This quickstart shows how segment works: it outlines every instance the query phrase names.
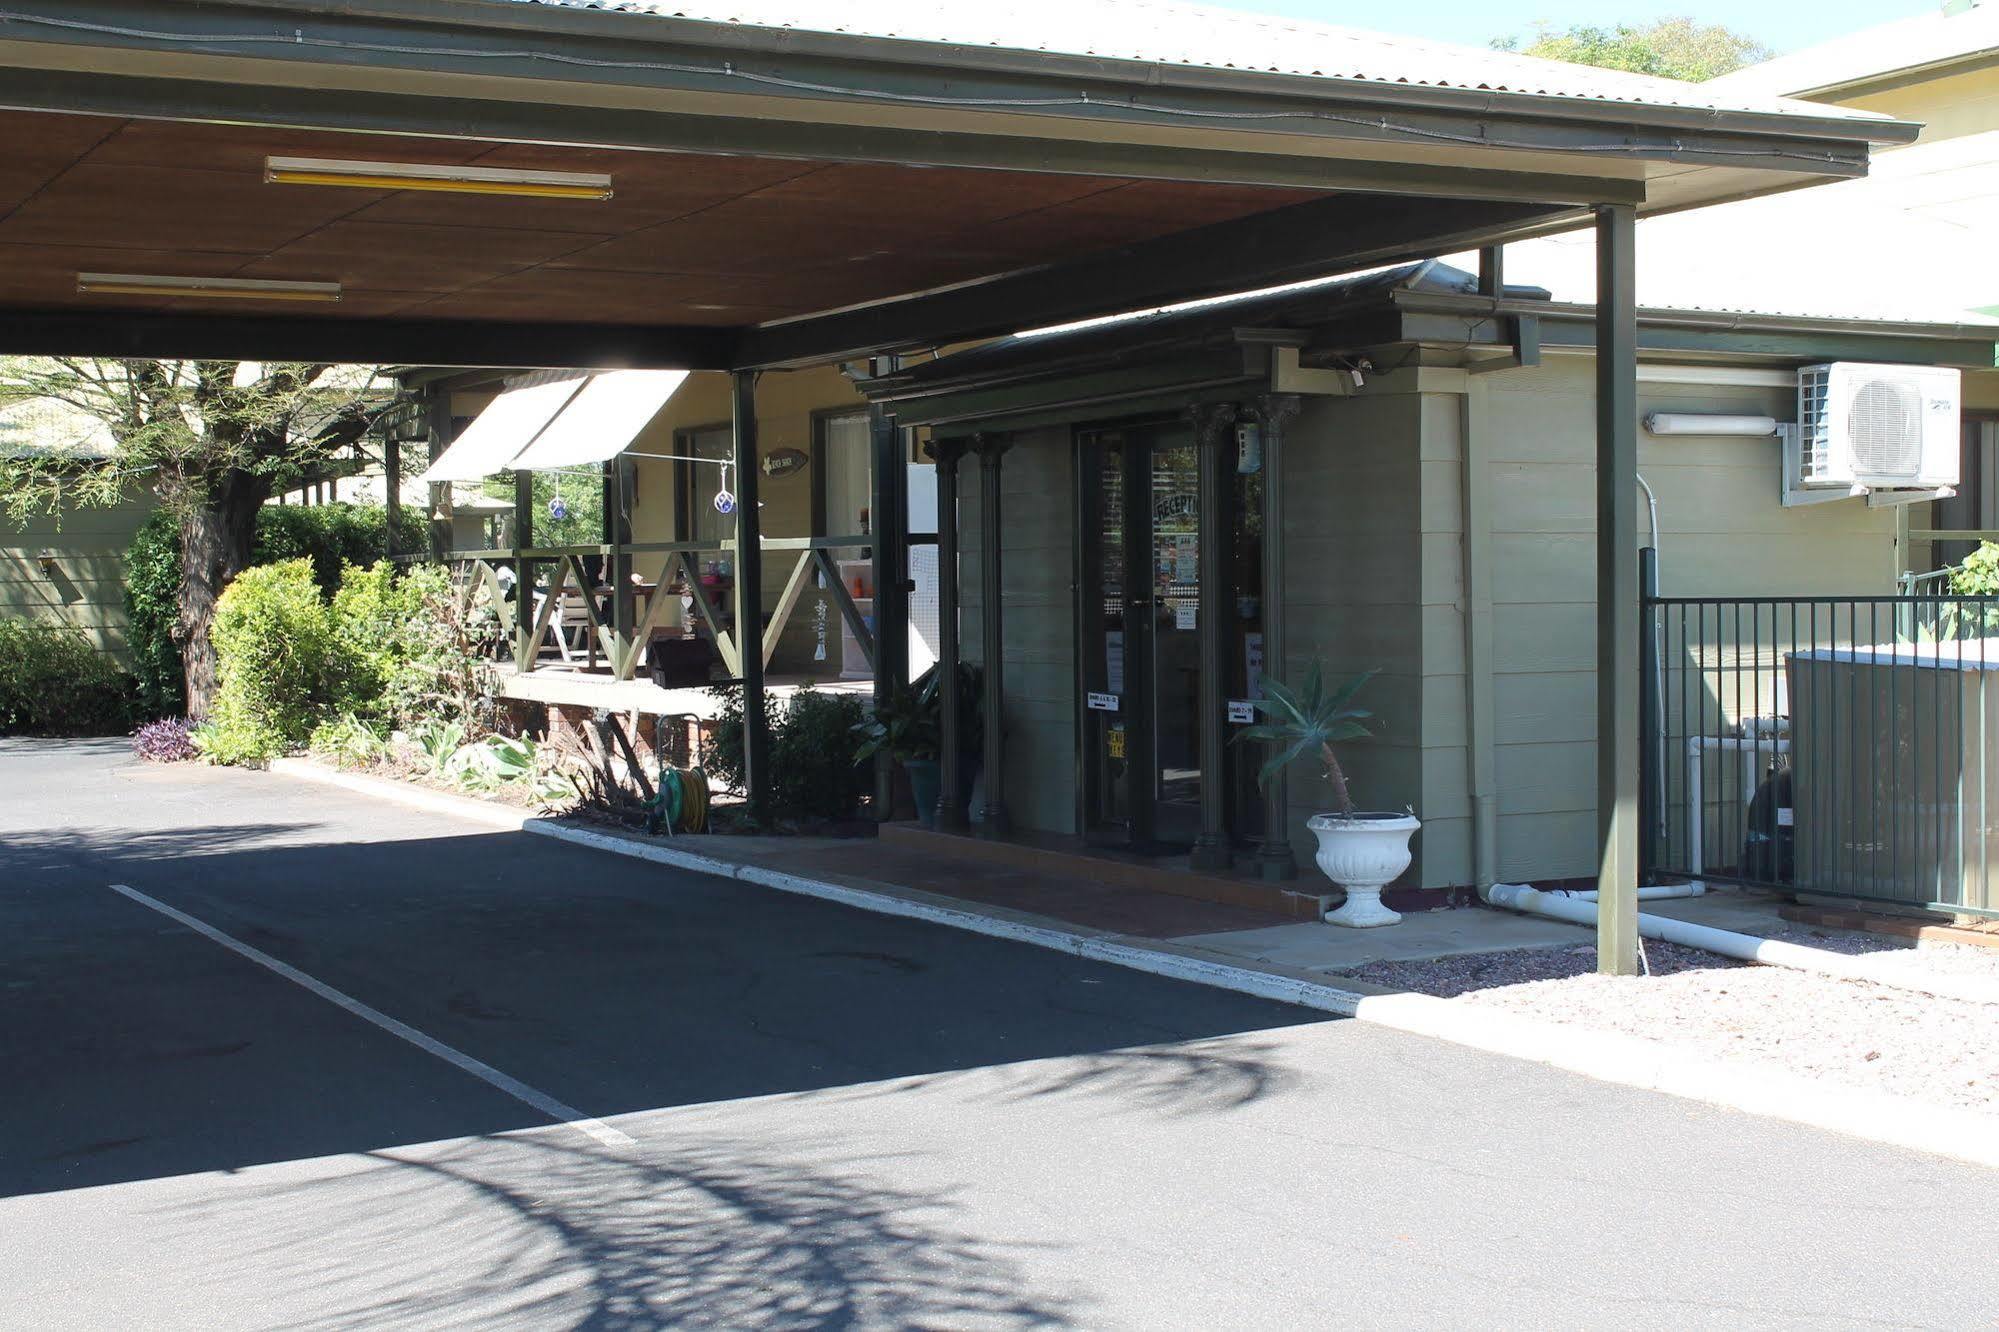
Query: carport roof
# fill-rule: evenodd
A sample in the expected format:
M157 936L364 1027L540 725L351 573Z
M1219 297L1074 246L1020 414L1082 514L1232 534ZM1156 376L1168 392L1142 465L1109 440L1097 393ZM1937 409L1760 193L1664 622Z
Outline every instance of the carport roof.
M1907 141L1915 127L1823 108L1707 106L1664 84L1483 52L1122 0L1010 5L926 19L911 5L873 12L899 35L807 29L804 6L663 7L636 13L500 0L9 0L0 18L0 347L0 350L466 364L715 368L795 364L952 341L1382 264L1575 227L1603 202L1660 212L1864 173L1869 143ZM262 167L272 155L610 174L616 197L602 203L266 184ZM288 314L207 297L83 293L80 272L338 283L341 300ZM1192 64L1198 23L1210 24L1209 64Z

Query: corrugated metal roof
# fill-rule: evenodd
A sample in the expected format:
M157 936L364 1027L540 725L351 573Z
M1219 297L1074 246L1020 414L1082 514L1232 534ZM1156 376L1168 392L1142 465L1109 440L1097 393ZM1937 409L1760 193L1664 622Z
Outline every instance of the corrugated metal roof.
M977 4L930 0L686 0L515 0L554 7L609 10L717 23L971 46L1446 89L1733 111L1803 113L1822 118L1874 119L1878 117L1755 94L1715 92L1705 85L1565 63L1490 49L1161 0L1000 0Z
M1956 14L1931 13L1871 27L1723 76L1708 85L1720 96L1767 97L1790 96L1832 89L1876 78L1983 55L1999 55L1999 7L1980 6Z
M1999 248L1990 244L1990 219L1999 209L1999 130L1878 154L1868 178L1641 221L1637 237L1637 294L1641 306L1751 314L1974 325L1999 324L1977 309L1999 305ZM1587 232L1513 244L1507 248L1507 276L1547 287L1558 300L1588 303L1594 299L1594 242Z

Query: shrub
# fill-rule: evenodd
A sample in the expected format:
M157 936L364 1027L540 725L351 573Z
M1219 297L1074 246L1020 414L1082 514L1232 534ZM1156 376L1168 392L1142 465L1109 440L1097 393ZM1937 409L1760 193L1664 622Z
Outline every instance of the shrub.
M98 651L87 635L73 626L48 621L0 620L0 734L77 735L122 733L130 726L134 708L134 682L111 658Z
M187 723L177 718L167 718L149 723L139 728L133 735L133 751L141 760L153 762L176 762L192 760L200 755Z
M309 507L284 505L265 506L258 514L252 557L253 566L303 558L311 561L315 581L326 596L332 596L340 586L345 566L373 567L386 553L387 508L336 503ZM426 539L422 516L405 510L399 548L405 551L423 550Z
M226 590L218 604L211 635L217 653L219 678L214 712L200 740L208 756L225 763L259 761L306 741L324 704L343 693L342 663L329 609L321 598L310 561L299 559L247 570Z
M769 709L772 816L783 820L852 818L873 782L870 771L854 764L855 728L866 720L866 700L857 693L821 693L807 685L797 690L786 703L773 701ZM706 766L711 776L734 790L743 788L743 724L740 686L718 686L721 709Z
M315 755L343 767L367 765L382 755L385 749L385 737L367 722L350 712L334 720L323 722L314 728L308 742L308 748Z
M127 554L128 644L134 659L142 714L177 715L185 711L183 660L174 632L178 622L181 546L180 524L162 509L151 515L139 530ZM386 508L334 504L314 507L265 506L258 514L251 563L261 565L296 558L310 559L316 584L330 597L339 587L345 565L375 566L385 550ZM426 537L421 513L404 511L400 547L408 552L423 549Z
M177 623L181 541L177 522L164 510L155 510L140 527L127 554L126 582L127 644L133 660L140 714L158 717L179 716L185 712L183 658L173 634Z
M418 565L400 571L384 562L371 569L348 566L333 601L332 618L343 661L345 692L341 705L363 717L409 731L440 720L464 722L474 733L485 728L492 694L498 620L488 607L466 612L455 594L448 571L439 565Z

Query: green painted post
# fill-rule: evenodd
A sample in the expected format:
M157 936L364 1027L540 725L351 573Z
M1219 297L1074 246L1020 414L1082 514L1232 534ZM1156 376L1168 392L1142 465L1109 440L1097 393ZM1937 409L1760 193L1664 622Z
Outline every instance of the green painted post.
M1598 914L1599 972L1616 975L1636 974L1639 968L1637 916L1640 750L1640 622L1638 601L1635 208L1613 203L1596 208L1597 274L1596 335L1597 439L1598 823L1600 848Z
M733 554L735 636L742 690L744 737L744 780L750 815L759 821L767 817L770 787L768 711L765 684L761 530L758 495L759 459L755 405L756 371L732 371L733 468L731 477L735 498Z

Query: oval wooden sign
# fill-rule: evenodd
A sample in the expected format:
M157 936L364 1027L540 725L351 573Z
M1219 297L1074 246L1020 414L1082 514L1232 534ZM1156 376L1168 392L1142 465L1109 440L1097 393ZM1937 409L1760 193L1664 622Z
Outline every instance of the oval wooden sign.
M784 448L774 450L763 457L761 467L766 476L774 479L790 475L804 469L809 462L809 455L798 448Z

